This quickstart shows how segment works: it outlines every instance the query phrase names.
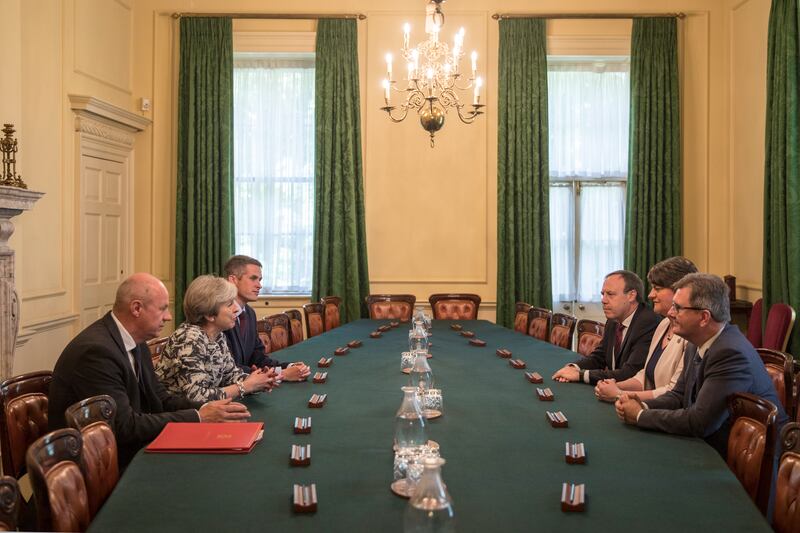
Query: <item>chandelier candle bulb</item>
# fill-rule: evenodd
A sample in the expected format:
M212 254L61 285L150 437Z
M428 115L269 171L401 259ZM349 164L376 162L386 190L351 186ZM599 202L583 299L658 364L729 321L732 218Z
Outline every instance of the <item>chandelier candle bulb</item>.
M409 48L410 36L410 25L409 23L405 23L403 27L404 32L403 45L403 49L406 50Z
M478 55L476 51L471 52L472 75L473 80L474 79L476 78L477 70L477 59Z
M478 105L480 101L480 89L482 85L482 78L478 77L475 81L474 96L474 100L473 105Z
M385 57L387 65L387 74L388 80L392 80L392 70L393 72L392 65L392 55L391 53L387 53Z
M382 83L382 84L384 91L384 99L387 106L390 104L390 84L388 80L384 79Z

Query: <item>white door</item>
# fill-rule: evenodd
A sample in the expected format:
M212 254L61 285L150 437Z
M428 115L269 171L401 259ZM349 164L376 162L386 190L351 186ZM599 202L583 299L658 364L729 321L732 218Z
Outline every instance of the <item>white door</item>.
M127 167L124 163L83 155L80 166L80 268L81 320L83 328L102 316L112 307L117 287L126 276L125 270L127 263L125 237L127 233L128 216L127 205Z

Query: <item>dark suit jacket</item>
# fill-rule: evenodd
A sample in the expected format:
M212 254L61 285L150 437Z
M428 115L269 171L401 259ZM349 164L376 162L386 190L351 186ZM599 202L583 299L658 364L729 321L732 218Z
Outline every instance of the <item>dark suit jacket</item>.
M86 328L67 345L55 365L49 396L49 422L50 430L66 427L65 409L74 403L95 395L108 394L115 400L117 408L113 426L119 452L119 467L124 468L140 448L147 444L159 434L168 421L195 422L199 419L196 409L202 404L168 394L155 375L149 350L144 342L137 347L140 363L141 385L133 371L118 328L111 314L106 315Z
M611 371L612 365L616 331L619 323L614 320L607 320L603 338L601 342L589 357L584 357L574 363L582 370L589 370L590 383L594 384L603 379L615 379L620 382L633 376L644 366L654 331L662 319L646 306L641 303L634 313L629 329L624 338L620 353L617 357L615 369Z
M685 351L683 373L672 390L646 403L648 408L639 415L638 426L681 435L702 437L726 458L730 423L727 397L736 392L747 392L768 400L778 407L777 421L779 428L787 421L787 416L761 360L756 351L735 325L727 324L697 366L693 363L697 353L697 347L689 342Z
M238 325L224 332L232 355L236 364L244 371L249 373L253 370L250 366L254 365L258 368L267 367L285 367L289 363L282 363L266 355L264 345L257 333L257 320L255 312L249 305L244 305L243 311L246 315L246 329L242 335Z

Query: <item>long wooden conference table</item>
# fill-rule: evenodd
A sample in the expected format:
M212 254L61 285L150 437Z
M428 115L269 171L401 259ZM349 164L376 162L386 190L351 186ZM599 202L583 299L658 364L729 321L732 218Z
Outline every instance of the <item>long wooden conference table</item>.
M597 402L589 385L554 383L549 376L577 355L485 321L459 322L488 345L476 348L449 327L450 321L434 321L430 362L437 386L443 389L444 415L427 426L428 437L439 442L444 459L443 476L452 497L459 531L727 531L769 531L769 527L719 455L702 440L644 431L620 423L611 404ZM247 455L164 455L139 452L91 526L91 531L347 531L401 531L406 501L389 491L392 480L394 415L409 377L400 372L400 352L407 349L408 323L387 332L379 339L370 339L368 333L387 321L359 320L276 353L284 361L305 360L315 372L320 356L333 357L326 384L286 383L273 392L246 399L254 420L265 421L265 438ZM538 401L535 386L494 352L505 347L527 363L527 370L539 372L555 395L554 403ZM295 483L316 483L319 503L316 514L295 515L289 500ZM560 505L562 482L586 483L586 507L583 513L562 513ZM309 467L289 466L291 444L311 444L312 461ZM566 441L586 444L586 465L569 465L564 460ZM561 410L568 418L569 428L552 428L545 418L545 410ZM296 416L312 416L312 434L294 435L292 428ZM313 393L327 393L327 404L321 409L308 409L307 402ZM333 356L333 350L357 338L364 343L344 356Z

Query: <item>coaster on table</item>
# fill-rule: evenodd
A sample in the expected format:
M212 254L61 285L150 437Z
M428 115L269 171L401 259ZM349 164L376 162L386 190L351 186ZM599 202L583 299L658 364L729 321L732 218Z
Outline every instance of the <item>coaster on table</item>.
M555 412L546 411L546 418L553 428L568 428L568 421L561 411Z
M317 384L321 383L325 383L327 378L328 373L326 372L316 372L313 377L312 382Z
M313 513L317 511L317 498L316 487L313 483L310 485L293 484L293 495L292 499L293 505L293 509L295 513Z
M469 331L463 330L465 331L460 331L460 335L469 338L471 338L475 336L475 333L471 331Z
M310 444L305 445L292 445L290 459L290 466L310 466L311 456Z
M362 346L362 341L358 340L355 340L348 342L347 345L349 348L358 348Z
M561 506L561 510L564 512L580 512L584 511L585 503L585 484L563 483L562 487Z
M323 356L318 362L318 367L320 368L324 368L328 367L332 364L333 358L326 358Z
M537 372L525 372L525 376L528 381L535 384L539 384L543 383L543 379L541 375Z
M512 356L512 352L510 350L501 348L496 350L496 355L502 358L509 358Z
M326 402L327 394L313 394L308 403L308 408L322 408Z
M311 432L311 417L296 417L295 420L293 429L295 434L307 434Z
M538 399L541 401L554 401L554 396L550 388L541 389L543 388L536 388Z
M522 369L526 368L526 366L525 362L520 359L511 359L510 358L509 363L513 368L518 369Z
M348 353L350 349L349 348L345 346L346 347L340 347L336 349L335 348L334 355L338 356L342 356L347 354Z
M565 442L565 455L566 463L571 464L585 464L586 460L584 443L573 443Z

